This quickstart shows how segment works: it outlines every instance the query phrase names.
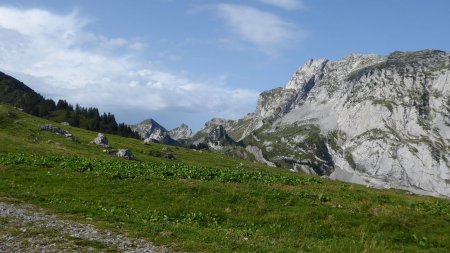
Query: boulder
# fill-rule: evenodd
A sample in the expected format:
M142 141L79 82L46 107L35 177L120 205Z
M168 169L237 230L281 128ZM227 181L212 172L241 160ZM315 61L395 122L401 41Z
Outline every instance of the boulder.
M61 136L63 136L70 140L74 141L75 140L75 136L71 133L58 127L56 127L51 124L44 124L40 126L40 130L45 131L49 131Z
M131 160L135 160L135 159L132 153L129 149L120 149L116 152L116 156L119 157L121 157L125 159Z
M64 138L65 137L70 140L74 141L75 140L75 136L72 134L68 132L64 134Z
M100 133L98 133L97 137L94 139L93 144L100 145L100 146L109 147L109 143L107 138L104 134Z

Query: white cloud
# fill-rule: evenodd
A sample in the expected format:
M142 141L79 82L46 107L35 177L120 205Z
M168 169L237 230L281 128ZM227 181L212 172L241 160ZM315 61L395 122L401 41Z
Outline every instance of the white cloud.
M238 35L241 39L256 45L262 50L270 53L277 50L282 47L290 45L294 42L299 40L306 36L306 32L296 27L278 16L268 12L262 11L256 8L242 5L226 4L220 4L218 7L221 17L224 18L228 25L236 35Z
M185 110L198 112L210 115L213 112L221 112L220 116L229 117L243 114L254 109L257 92L249 90L233 89L223 86L220 80L193 80L185 74L173 73L154 66L149 59L142 59L142 49L146 46L142 42L129 40L122 38L110 38L87 31L89 21L75 12L65 15L61 15L39 9L24 10L7 7L0 7L0 70L8 73L22 80L40 93L56 99L63 98L72 103L77 103L87 106L96 106L107 111L109 108L171 111L181 107Z
M299 0L258 0L261 2L282 8L288 10L292 10L299 9L303 7L303 1Z

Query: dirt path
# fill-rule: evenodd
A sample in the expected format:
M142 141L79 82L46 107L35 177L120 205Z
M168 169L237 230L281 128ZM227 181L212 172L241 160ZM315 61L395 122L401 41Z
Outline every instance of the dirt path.
M157 247L144 240L138 240L130 238L125 235L116 233L103 229L96 228L91 225L63 219L55 215L47 213L43 210L33 206L0 199L0 252L130 252L134 253L153 252L171 252L163 247Z

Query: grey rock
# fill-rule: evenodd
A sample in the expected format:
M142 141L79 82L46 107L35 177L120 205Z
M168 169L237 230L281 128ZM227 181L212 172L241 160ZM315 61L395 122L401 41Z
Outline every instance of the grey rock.
M212 142L217 142L226 141L227 137L227 134L225 128L221 125L219 125L212 129L208 135L209 140Z
M109 147L109 142L107 138L104 134L100 133L98 133L97 137L93 140L93 144L99 145L105 147Z
M225 129L222 125L219 125L215 127L209 132L207 137L203 140L205 144L207 144L208 147L213 150L220 150L224 148L226 146L239 146L240 144L233 140L227 133Z
M255 146L248 145L246 148L246 149L249 153L253 154L257 162L265 163L265 164L272 167L276 167L276 165L274 163L267 160L265 158L263 155L262 150Z
M130 160L135 160L135 159L132 153L129 149L120 149L116 152L116 156L119 157Z
M40 126L40 130L45 131L49 131L61 136L63 136L70 140L74 141L75 140L75 136L68 131L62 129L58 127L56 127L51 124L44 124Z
M68 139L73 140L71 141L75 140L75 136L73 134L69 133L65 133L64 136L65 137Z

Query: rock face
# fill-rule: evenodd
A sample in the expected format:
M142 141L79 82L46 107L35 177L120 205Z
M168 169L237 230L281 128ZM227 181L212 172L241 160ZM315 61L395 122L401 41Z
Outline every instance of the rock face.
M303 171L341 180L370 185L376 187L405 189L422 194L450 196L450 53L434 50L426 50L417 52L394 52L388 56L355 54L338 61L321 60L310 60L298 70L285 87L263 92L260 96L255 112L238 121L231 122L228 132L249 145L258 147L266 159L280 166L287 166L296 171Z
M184 140L189 138L192 137L193 133L191 129L185 124L183 123L182 125L176 128L169 131L169 135L172 139L177 140Z
M217 126L211 130L206 139L206 142L211 149L217 150L222 149L225 144L226 146L227 139L229 138L227 134L226 133L225 128L221 125L219 125Z
M210 149L216 150L220 150L224 148L222 147L229 146L237 146L238 144L233 139L229 137L223 125L218 125L211 130L208 135L206 139L205 137L204 143L206 143Z
M109 144L108 140L104 134L100 133L99 132L96 138L95 138L93 142L94 144L106 147L110 146L109 145Z
M152 119L147 119L136 125L132 126L131 125L132 130L137 131L141 137L143 140L144 138L144 143L149 143L154 142L166 144L171 145L178 145L177 141L172 138L171 137L168 130L167 130L155 121Z
M195 144L204 143L205 145L208 141L208 136L209 136L211 132L215 131L216 128L220 126L227 132L228 130L233 128L236 124L236 121L232 120L218 118L214 118L209 121L205 123L204 127L199 131L193 135L192 134L191 141Z
M266 160L263 155L262 150L256 146L253 146L249 145L246 147L246 151L254 155L256 161L260 162L272 167L276 167L276 165L275 164L271 162Z
M191 140L194 146L198 147L207 148L213 150L221 150L227 146L242 146L242 144L235 141L227 134L226 128L219 123L226 123L226 121L219 120L217 119L213 119L205 124L205 127L194 135Z

